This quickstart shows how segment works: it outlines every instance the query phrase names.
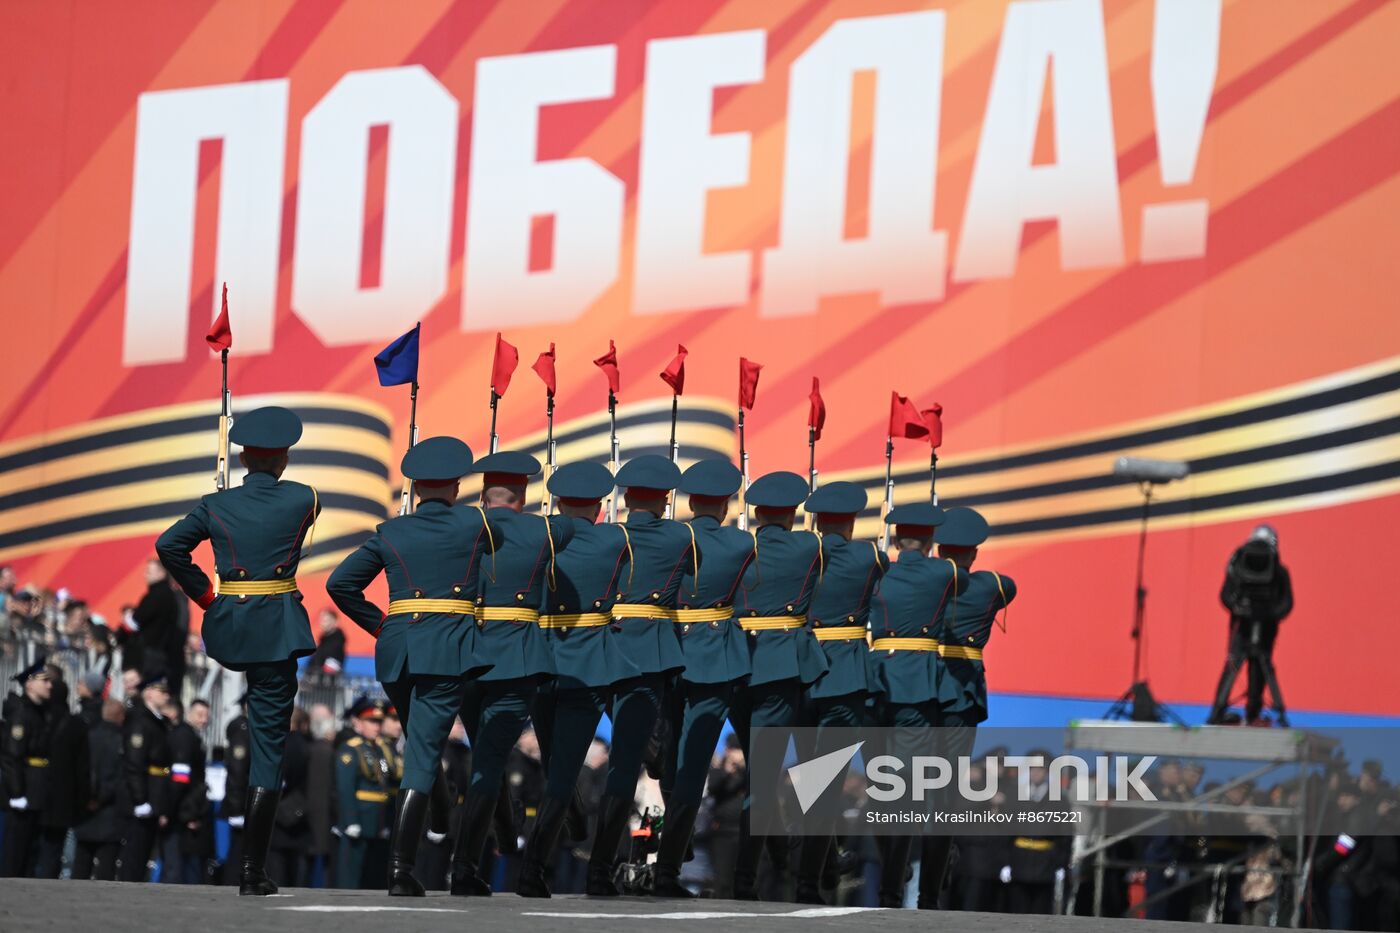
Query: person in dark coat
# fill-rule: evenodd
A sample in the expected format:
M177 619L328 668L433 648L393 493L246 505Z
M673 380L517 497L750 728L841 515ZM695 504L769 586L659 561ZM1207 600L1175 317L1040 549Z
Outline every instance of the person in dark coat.
M202 860L200 856L200 836L207 807L206 768L206 754L203 742L195 728L185 721L183 708L179 701L172 699L162 710L170 726L169 741L172 759L170 782L170 817L161 834L162 882L192 884L202 882Z
M140 700L130 708L124 726L124 769L131 806L121 856L120 881L144 881L159 832L169 823L172 755L169 740L169 723L160 712L171 699L164 673L150 674L139 684Z
M324 721L313 707L312 714L312 736L307 745L307 767L306 790L308 827L310 835L307 855L306 884L334 887L332 876L336 847L332 828L335 822L335 768L334 723L327 709Z
M35 875L41 878L58 878L61 869L62 855L68 833L86 811L89 794L89 762L88 731L80 718L70 712L68 687L62 679L62 670L52 664L48 670L53 689L45 710L49 749L48 803L40 815L39 847Z
M0 739L0 773L8 806L3 853L0 863L0 877L31 877L37 862L42 815L46 807L51 776L49 772L49 731L47 727L46 709L53 686L43 658L14 676L22 692L9 696L5 703L4 732Z
M298 708L293 711L290 730L285 748L283 770L284 786L276 817L268 863L268 873L278 885L296 887L306 886L305 869L307 854L311 841L311 826L308 814L309 804L308 790L311 741L309 731L310 719L305 710Z
M337 612L328 608L323 610L317 615L320 635L315 653L309 659L304 670L304 675L308 677L318 676L328 683L339 677L343 671L346 655L346 634L339 628Z
M117 864L126 818L131 806L125 783L123 730L126 708L119 700L110 699L103 702L101 720L88 731L90 777L87 813L75 828L76 845L72 873L74 879L115 880Z
M107 678L104 670L91 670L81 678L78 685L79 707L79 716L89 731L102 722Z
M147 673L164 673L175 691L179 691L184 676L183 641L179 625L180 614L176 594L171 588L166 570L158 560L153 559L147 562L146 573L147 590L131 613L127 626L136 628L127 645L136 647L136 657L128 659L130 664Z
M225 795L220 807L220 815L227 821L230 831L229 845L224 866L224 885L240 884L242 867L243 834L249 777L250 755L250 735L246 710L246 693L238 699L240 713L229 721L225 730L226 741L224 762L226 771Z

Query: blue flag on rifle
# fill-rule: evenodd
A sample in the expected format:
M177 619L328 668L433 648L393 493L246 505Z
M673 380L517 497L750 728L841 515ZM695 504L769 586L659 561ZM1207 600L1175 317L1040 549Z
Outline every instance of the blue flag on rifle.
M374 357L374 361L381 386L390 386L417 382L419 355L419 333L421 324L417 324L414 328L395 340Z

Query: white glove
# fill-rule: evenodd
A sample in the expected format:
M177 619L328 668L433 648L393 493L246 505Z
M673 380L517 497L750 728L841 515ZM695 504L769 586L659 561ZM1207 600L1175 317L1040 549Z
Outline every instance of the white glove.
M245 816L231 816L227 821L230 828L237 829L243 828L245 819Z
M344 835L349 838L354 839L360 838L362 831L360 824L353 824L346 827L344 831Z
M999 874L1000 881L1004 884L1010 884L1012 877L1011 867L1009 866L1003 866Z
M23 810L27 809L28 805L27 797L19 797L9 799L9 805L12 810Z
M443 833L438 833L428 830L426 834L428 840L431 844L438 845L442 844L447 839L447 834Z
M1057 883L1061 883L1065 880L1066 873L1064 868L1058 868L1055 873L1055 879Z
M148 801L135 807L133 811L134 818L142 819L150 817L153 812L153 807Z

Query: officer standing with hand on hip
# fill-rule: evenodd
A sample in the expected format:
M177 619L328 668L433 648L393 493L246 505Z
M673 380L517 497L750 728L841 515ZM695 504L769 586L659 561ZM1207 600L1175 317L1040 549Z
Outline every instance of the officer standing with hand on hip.
M730 708L735 688L751 673L746 635L734 617L734 603L741 581L754 556L754 539L748 533L725 525L731 499L742 483L741 472L728 461L713 459L694 463L681 477L679 491L688 495L692 519L688 524L695 535L700 560L685 569L674 617L686 663L667 705L673 719L670 758L661 787L666 806L652 893L659 897L689 898L695 896L679 882L680 869L694 830L713 755Z
M666 457L649 454L632 459L617 472L617 485L624 490L628 513L625 524L631 551L631 567L625 588L620 585L611 611L613 637L641 674L616 684L610 712L613 728L613 740L586 882L587 895L611 897L621 894L612 878L618 846L630 820L643 758L662 704L666 680L686 665L673 619L686 563L697 560L692 529L664 517L668 498L680 479L680 470Z
M758 863L765 837L752 835L751 806L754 786L777 787L786 743L766 741L761 755L753 746L752 733L755 728L789 728L799 723L803 688L817 681L829 670L826 657L807 625L808 608L822 573L824 547L815 533L792 530L797 507L808 497L808 481L794 473L783 471L762 476L748 489L747 502L756 508L755 557L746 571L735 613L748 638L751 672L747 683L736 692L731 718L747 759L749 788L741 820L734 886L736 899L757 899L756 882ZM771 836L774 840L786 848L786 837Z
M981 544L988 538L989 526L983 515L970 508L946 509L944 522L934 530L939 559L950 560L970 576L945 615L938 652L943 664L939 687L939 723L943 746L942 757L953 763L972 754L977 724L987 719L987 696L983 654L997 616L1017 595L1016 583L1011 578L989 570L972 571ZM949 861L952 836L934 835L923 838L919 909L936 909Z
M326 589L343 613L376 637L376 676L384 685L404 728L406 745L390 857L388 894L392 896L424 896L424 889L412 873L431 799L435 801L432 832L446 836L451 806L440 762L449 731L461 705L464 683L489 670L475 619L481 561L506 539L504 529L489 520L483 508L456 506L460 478L472 471L472 453L467 445L454 437L433 437L412 446L402 460L402 474L412 480L420 500L416 510L381 524L374 535L341 563L328 580ZM381 572L387 577L390 602L384 613L364 597L364 591Z
M162 564L182 589L205 610L202 633L208 654L228 669L245 672L248 684L248 716L251 748L248 798L244 823L240 895L270 895L278 888L266 875L265 865L281 789L281 766L297 684L297 659L314 653L316 647L295 578L304 545L321 507L313 487L280 479L288 464L288 451L302 436L302 422L293 412L276 406L257 409L239 419L230 430L230 441L243 447L238 459L248 472L242 485L205 496L192 512L163 533L155 545ZM191 559L192 550L206 540L211 543L219 578L218 589Z
M868 647L866 639L870 605L876 585L889 567L888 557L871 541L852 541L856 516L866 507L867 495L863 487L851 482L831 482L813 493L806 501L806 511L814 516L823 547L823 570L808 612L809 624L826 657L830 669L821 679L807 687L804 699L804 722L819 728L817 755L836 750L822 742L822 728L857 728L865 725ZM823 904L821 877L834 841L832 835L808 835L804 840L798 871L796 897L798 903Z
M573 536L573 521L565 516L522 515L528 481L541 470L539 460L521 452L501 451L479 460L476 467L484 474L482 500L491 527L502 529L503 543L483 573L476 616L481 631L483 655L495 666L466 687L460 715L471 743L473 773L452 864L451 894L462 896L489 896L492 888L477 873L501 789L507 757L522 733L541 681L554 674L550 646L539 625L539 608L548 590L555 588L556 554L566 548Z
M891 750L904 758L918 751L932 752L933 728L941 724L939 682L942 663L938 653L946 612L968 584L968 573L949 560L931 559L935 528L946 519L942 510L928 502L897 506L886 515L886 523L894 525L898 556L880 582L871 608L870 689L876 699L880 726L896 729ZM912 839L906 835L888 840L879 893L881 907L902 907L905 876Z
M544 592L539 624L551 644L556 677L538 695L531 715L546 771L546 787L525 852L516 890L523 897L549 897L548 870L578 784L579 776L615 683L637 677L640 673L611 635L612 605L631 572L629 536L624 525L597 523L603 499L614 492L613 475L599 463L581 462L562 466L549 480L548 491L558 498L560 512L573 526L573 538L555 560L555 587Z

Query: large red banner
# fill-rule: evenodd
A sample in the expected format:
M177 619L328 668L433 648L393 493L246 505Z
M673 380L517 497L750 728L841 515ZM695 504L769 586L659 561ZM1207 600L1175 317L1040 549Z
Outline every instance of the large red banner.
M406 4L329 0L151 0L121 4L8 3L0 7L0 78L8 143L0 149L0 305L8 350L0 370L0 556L26 581L70 588L110 615L136 596L153 536L212 486L220 367L202 340L229 283L235 413L269 399L301 409L308 429L289 476L316 483L326 507L302 584L310 607L324 606L323 574L393 507L407 431L408 391L378 387L370 356L421 320L420 427L485 447L496 332L529 360L556 346L558 456L607 458L606 381L591 361L617 342L622 456L668 448L671 387L658 377L682 343L688 350L678 436L682 459L734 455L740 356L765 367L744 430L754 472L807 468L808 397L817 376L827 412L816 459L821 478L856 478L871 491L861 533L878 531L889 393L944 410L938 488L943 502L978 506L997 529L981 561L1016 578L1022 594L988 654L993 689L1111 697L1128 685L1138 490L1108 476L1120 454L1189 460L1192 477L1158 490L1148 557L1148 676L1163 699L1203 701L1212 691L1226 636L1218 595L1226 558L1258 520L1276 525L1298 599L1276 653L1291 707L1400 714L1400 696L1338 685L1389 681L1400 601L1383 574L1400 556L1388 528L1400 518L1400 265L1393 258L1400 189L1400 6L1372 0L969 0L923 3L906 0L424 1ZM503 443L543 450L545 386L521 370L498 406ZM928 444L896 439L896 501L928 496Z

